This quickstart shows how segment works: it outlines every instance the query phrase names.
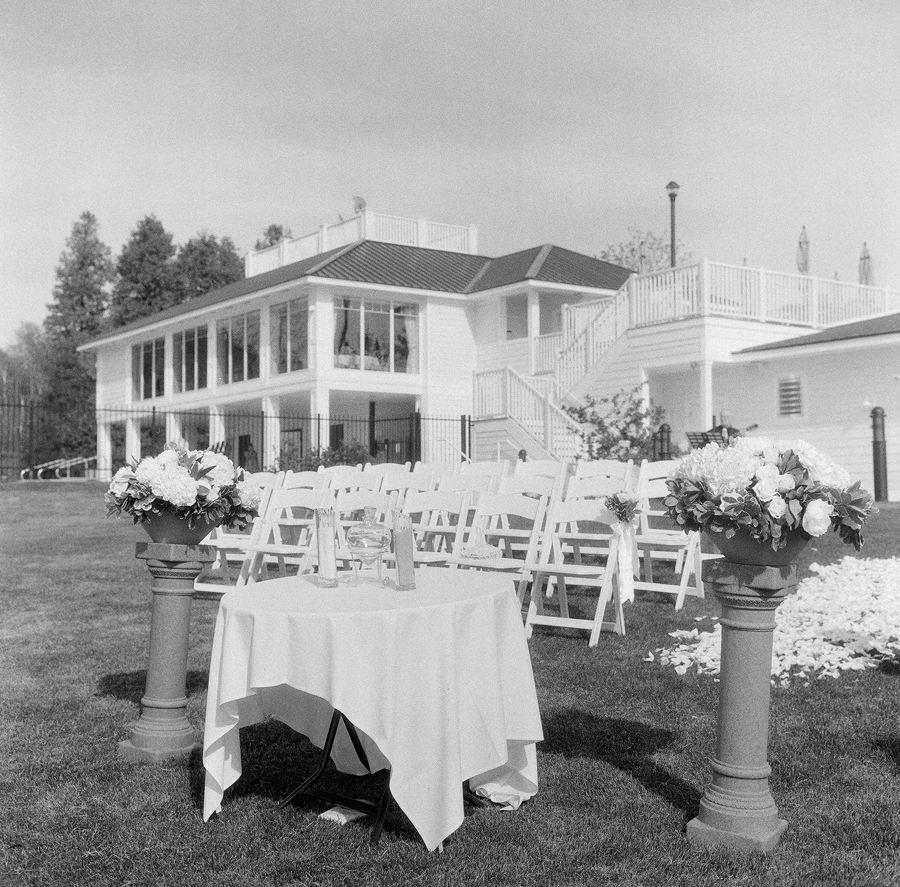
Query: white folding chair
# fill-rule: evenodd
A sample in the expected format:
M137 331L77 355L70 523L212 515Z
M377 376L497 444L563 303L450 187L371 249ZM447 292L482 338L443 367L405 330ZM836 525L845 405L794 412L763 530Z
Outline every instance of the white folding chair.
M601 631L610 630L620 634L625 634L624 614L617 581L618 573L617 567L619 539L613 534L610 526L599 521L597 503L590 499L558 500L547 520L539 559L525 564L531 579L531 593L525 622L526 637L530 638L535 625L539 625L586 630L590 631L589 646L596 646ZM593 590L597 597L592 615L571 615L569 597L570 586ZM577 556L584 540L592 537L599 528L610 540L605 558L596 557L589 563ZM547 611L543 589L544 582L553 579L557 584L558 609L552 613ZM604 621L607 607L611 602L614 608L614 620Z
M278 577L289 575L289 566L298 574L311 571L317 556L317 548L315 524L315 510L326 506L333 501L334 492L327 489L318 490L306 488L287 489L282 488L273 493L258 539L248 546L237 581L238 586L264 581L269 577L273 565Z
M431 566L447 564L462 547L465 533L465 517L469 507L469 492L443 492L431 490L421 491L409 490L401 510L411 518L415 543L414 561L416 565Z
M457 474L461 463L457 462L424 462L420 460L413 465L412 473L418 473L422 472L437 476L443 476Z
M378 491L382 481L382 476L377 473L367 473L350 466L335 466L322 472L326 476L328 488L338 491L356 491L360 490L373 491Z
M287 489L299 489L303 488L320 490L328 487L328 476L318 471L307 470L305 471L288 471L281 486Z
M214 529L202 544L215 548L215 561L195 579L194 588L199 597L217 597L233 586L232 569L243 561L247 549L259 535L262 524L265 520L271 499L275 490L281 488L288 472L260 472L249 475L262 490L257 516L244 532L233 532L220 527Z
M686 596L703 597L701 536L696 530L686 532L673 527L661 500L670 492L665 482L673 469L679 464L678 460L651 462L645 460L640 466L636 487L642 510L636 535L636 542L643 575L633 584L636 590L651 591L675 595L675 610L682 609ZM660 562L674 571L674 581L662 582L654 570L654 561Z
M574 476L569 483L593 481L598 491L607 490L609 492L599 492L595 495L606 495L633 487L636 480L633 460L622 461L616 460L579 460L575 466Z
M382 477L390 475L409 473L412 464L408 461L404 463L393 463L389 462L383 463L375 463L367 462L363 467L363 472L372 474L376 474Z
M387 474L382 479L379 491L391 495L394 501L393 507L402 508L406 497L411 492L422 492L433 490L435 485L435 476L428 474L411 472L406 474Z
M508 472L508 463L504 461L481 460L461 463L459 470L459 475L464 476L485 476L490 478L492 482L490 488L490 492L496 492L501 478Z
M518 581L518 592L520 603L524 598L528 577L525 563L536 561L539 547L546 506L543 498L516 493L494 494L485 493L480 496L463 545L458 554L454 554L450 562L460 567L488 571L499 571L511 574Z

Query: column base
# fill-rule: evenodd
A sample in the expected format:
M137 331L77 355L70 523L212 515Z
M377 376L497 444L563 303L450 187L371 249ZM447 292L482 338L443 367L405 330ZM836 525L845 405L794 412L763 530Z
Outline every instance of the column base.
M688 841L696 845L712 845L729 847L733 849L766 853L772 851L779 842L788 825L787 821L778 818L759 821L745 820L739 823L731 823L731 828L709 825L698 816L688 822L686 829Z
M142 715L132 728L128 739L118 742L119 757L129 760L158 762L189 755L193 750L202 747L195 740L193 728L185 716L169 719L158 719Z
M149 748L136 745L129 739L118 742L118 756L127 761L159 763L189 756L194 751L202 748L201 743L191 741L190 744L176 748Z

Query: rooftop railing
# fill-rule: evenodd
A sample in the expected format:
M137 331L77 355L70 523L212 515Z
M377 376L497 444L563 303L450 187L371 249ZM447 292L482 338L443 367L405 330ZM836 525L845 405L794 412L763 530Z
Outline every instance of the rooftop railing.
M317 231L294 239L286 240L267 248L250 252L245 255L245 276L250 277L364 239L471 254L477 254L477 227L432 222L427 220L388 215L366 210L349 219L330 225L323 225Z

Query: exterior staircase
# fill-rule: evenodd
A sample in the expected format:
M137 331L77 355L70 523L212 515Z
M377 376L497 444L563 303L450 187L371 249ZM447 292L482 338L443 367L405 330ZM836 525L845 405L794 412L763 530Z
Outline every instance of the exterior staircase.
M559 407L580 404L580 398L604 372L604 362L627 349L629 332L686 319L714 317L776 325L770 328L794 336L800 327L812 331L840 323L900 311L900 292L834 280L703 261L696 264L632 276L613 297L563 307L562 332L532 339L533 362L538 374L526 379L510 368L475 373L475 421L506 424L495 433L506 433L506 442L546 458L575 459L581 452L580 425Z

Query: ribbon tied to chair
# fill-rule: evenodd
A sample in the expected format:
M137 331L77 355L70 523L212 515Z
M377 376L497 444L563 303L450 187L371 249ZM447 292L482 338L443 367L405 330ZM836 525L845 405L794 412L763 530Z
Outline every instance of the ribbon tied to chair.
M634 602L634 577L640 578L640 562L636 542L636 520L634 521L615 521L612 525L613 534L617 543L617 570L620 598L622 602Z

